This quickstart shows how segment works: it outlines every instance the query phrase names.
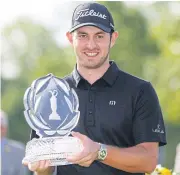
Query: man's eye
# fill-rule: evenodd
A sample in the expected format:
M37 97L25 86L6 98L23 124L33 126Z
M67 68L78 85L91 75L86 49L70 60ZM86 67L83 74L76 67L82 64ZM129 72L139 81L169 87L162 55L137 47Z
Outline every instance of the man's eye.
M80 37L78 38L84 38L88 37L84 34L82 34L78 36Z
M102 39L103 37L103 35L97 35L97 39Z

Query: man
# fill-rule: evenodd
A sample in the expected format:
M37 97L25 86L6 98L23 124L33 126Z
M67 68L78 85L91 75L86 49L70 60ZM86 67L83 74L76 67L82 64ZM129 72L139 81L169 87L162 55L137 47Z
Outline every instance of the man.
M13 140L7 139L6 135L7 135L8 124L7 115L1 109L0 113L1 123L1 155L2 153L1 160L1 174L4 175L27 175L28 171L28 169L21 164L23 163L21 163L25 153L24 145L21 143Z
M82 141L84 148L81 153L67 159L75 164L57 167L57 175L64 175L69 174L78 175L82 174L91 175L123 175L135 173L140 175L146 172L151 173L157 164L158 158L158 146L162 146L166 144L166 139L164 123L158 99L156 94L151 84L146 81L133 76L120 70L114 61L109 60L110 49L114 46L119 33L115 31L113 19L110 13L106 7L97 3L85 3L78 6L73 13L72 22L72 26L69 32L67 32L67 37L74 49L77 63L72 73L64 78L69 84L78 94L80 104L79 108L81 115L77 126L72 133L73 136L78 138ZM53 168L49 166L49 161L41 161L30 164L22 162L38 175L47 175L51 173ZM36 137L35 131L32 131L31 138Z

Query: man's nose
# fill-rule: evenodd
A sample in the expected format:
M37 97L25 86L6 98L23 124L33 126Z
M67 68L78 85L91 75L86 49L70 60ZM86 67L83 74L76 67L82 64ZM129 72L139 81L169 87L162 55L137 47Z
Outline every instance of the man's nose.
M87 45L88 49L92 50L97 47L96 44L96 43L93 38L92 38L88 40Z

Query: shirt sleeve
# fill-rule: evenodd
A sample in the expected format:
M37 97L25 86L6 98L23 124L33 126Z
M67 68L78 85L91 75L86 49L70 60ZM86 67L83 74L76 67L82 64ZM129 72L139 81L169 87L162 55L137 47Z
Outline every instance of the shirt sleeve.
M159 142L159 146L167 145L166 140L166 134L164 122L162 113L161 108L159 102L159 100L155 91L151 84L151 83L148 82L141 85L140 89L136 98L135 107L135 109L133 121L133 135L135 143L135 144L139 144L145 142Z

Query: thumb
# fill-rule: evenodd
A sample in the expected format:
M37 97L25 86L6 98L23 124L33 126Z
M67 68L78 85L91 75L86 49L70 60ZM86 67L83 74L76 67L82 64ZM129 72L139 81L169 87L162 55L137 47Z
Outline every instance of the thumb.
M81 141L85 141L83 140L87 137L86 136L78 132L76 132L72 131L71 133L73 137L75 137L81 140Z

